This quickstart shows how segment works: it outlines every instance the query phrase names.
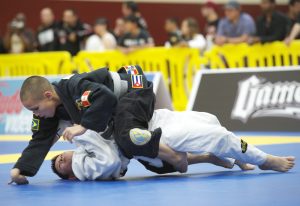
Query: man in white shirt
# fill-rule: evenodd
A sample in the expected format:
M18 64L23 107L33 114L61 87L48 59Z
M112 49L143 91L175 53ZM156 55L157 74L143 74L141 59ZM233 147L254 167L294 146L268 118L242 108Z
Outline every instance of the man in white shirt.
M108 22L106 18L100 18L98 19L97 19L94 25L94 34L89 37L86 42L85 50L90 51L101 51L112 50L116 48L117 43L115 37L109 32L108 31Z

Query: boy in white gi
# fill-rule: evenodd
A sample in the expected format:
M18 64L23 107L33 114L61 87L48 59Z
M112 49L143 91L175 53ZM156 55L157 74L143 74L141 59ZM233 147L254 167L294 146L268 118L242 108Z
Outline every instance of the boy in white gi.
M190 155L189 163L197 163L197 158L193 158L200 154L211 154L221 159L227 160L229 164L222 164L230 169L235 161L243 169L247 170L254 169L254 165L258 165L261 170L272 170L282 172L286 172L294 166L295 157L291 156L285 157L280 157L267 154L255 147L248 144L220 125L218 119L213 115L206 113L189 111L183 112L176 112L163 109L156 110L149 124L149 129L160 127L162 131L161 141L177 152L189 153L188 158ZM80 180L110 179L120 177L126 169L125 165L129 162L123 159L122 155L118 151L113 142L106 142L109 140L102 140L97 142L92 140L97 140L97 133L90 132L82 136L77 137L73 140L81 145L75 152L67 152L60 155L54 160L53 167L59 176L66 179L76 177ZM158 168L163 166L162 162L158 159L154 159L139 157L135 158L150 162L151 165ZM138 141L140 135L138 131L134 138ZM195 156L189 154L198 154Z

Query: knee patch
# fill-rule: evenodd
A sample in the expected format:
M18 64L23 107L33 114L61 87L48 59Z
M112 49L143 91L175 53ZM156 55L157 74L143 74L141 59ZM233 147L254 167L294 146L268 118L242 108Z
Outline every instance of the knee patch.
M138 128L134 128L129 131L129 135L131 140L133 144L140 146L147 144L151 139L151 133L149 131L140 129Z

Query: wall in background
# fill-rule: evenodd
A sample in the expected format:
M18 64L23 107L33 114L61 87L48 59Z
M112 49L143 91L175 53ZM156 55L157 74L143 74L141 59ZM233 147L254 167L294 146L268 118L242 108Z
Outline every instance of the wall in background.
M94 0L90 1L85 1L81 0L77 1L70 1L36 0L28 0L24 1L16 0L0 0L0 7L2 9L0 21L0 35L4 36L8 22L10 22L16 13L23 12L27 15L27 23L29 27L35 30L39 24L39 11L44 7L49 7L53 9L56 15L59 20L64 9L69 8L75 9L78 13L81 20L88 23L92 24L97 17L108 17L112 27L114 26L114 22L116 18L121 16L121 2L119 1L110 2ZM164 31L164 20L168 17L176 17L180 20L186 17L193 17L198 20L201 28L203 28L204 22L203 18L201 16L200 11L201 3L186 3L177 4L173 3L139 3L139 7L145 19L147 20L150 32L154 38L157 45L162 45L167 37ZM260 14L260 10L259 5L247 4L243 4L243 9L255 17ZM277 8L283 12L287 11L287 5L278 5ZM222 8L221 6L221 13L223 16ZM200 2L206 2L204 1L197 1Z

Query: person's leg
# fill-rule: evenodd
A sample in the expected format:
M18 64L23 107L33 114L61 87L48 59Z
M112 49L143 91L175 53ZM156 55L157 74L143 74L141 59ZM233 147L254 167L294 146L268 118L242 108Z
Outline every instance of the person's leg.
M173 150L168 146L166 144L160 143L159 147L158 156L156 156L160 159L165 161L169 163L179 172L184 173L187 171L189 162L188 161L186 152L177 152Z
M278 157L267 154L252 145L250 145L236 136L218 123L215 116L206 113L194 112L173 112L165 110L156 110L156 119L150 122L150 127L161 127L163 133L160 141L163 142L176 151L202 154L205 153L211 153L220 158L234 158L239 166L246 163L260 166L261 169L267 169L284 172L290 169L294 164L294 157ZM252 166L248 165L250 170Z
M157 157L172 164L179 172L186 172L187 166L186 154L173 151L169 146L160 141L162 131L159 127L148 129L148 122L151 118L153 113L155 100L155 96L153 92L152 84L145 88L131 91L125 94L120 100L114 116L114 137L123 154L128 158L132 158L134 156L142 156L152 158Z
M231 164L233 163L229 161L221 158L219 158L212 154L207 153L205 154L195 154L187 153L188 166L189 165L203 163L209 163L213 164L217 166L219 166L230 169L233 168L234 164Z
M234 158L240 162L238 163L249 163L254 165L258 165L260 169L267 170L272 170L281 172L285 172L289 170L294 166L294 162L295 158L291 156L287 157L281 157L268 154L265 153L256 147L247 143L233 134L233 133L229 132L228 134L224 136L226 142L223 146L218 149L220 149L217 155Z
M243 171L251 170L255 169L255 166L253 165L240 162L240 161L229 158L226 158L218 157L212 154L206 153L208 154L194 154L188 153L188 163L189 165L193 164L204 163L209 163L226 168L231 169L233 168L235 164L240 167Z

